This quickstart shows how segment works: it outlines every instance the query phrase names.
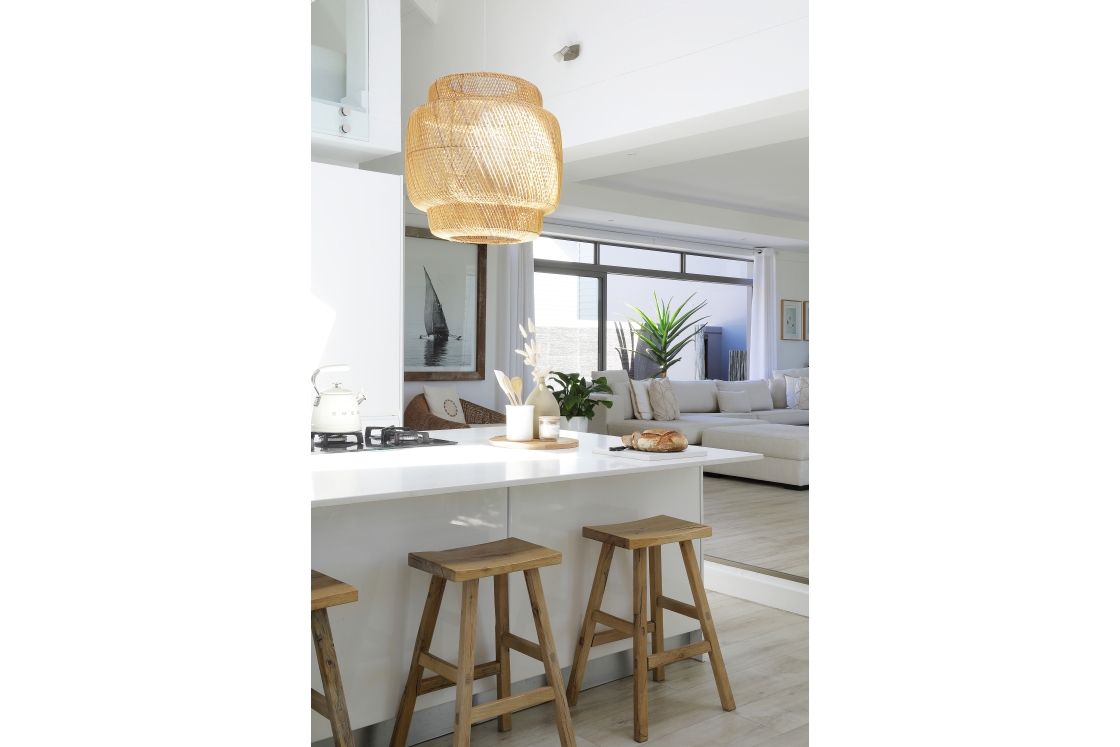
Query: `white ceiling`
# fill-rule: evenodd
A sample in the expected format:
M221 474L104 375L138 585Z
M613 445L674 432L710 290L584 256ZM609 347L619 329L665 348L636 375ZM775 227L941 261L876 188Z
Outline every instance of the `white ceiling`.
M809 220L809 138L801 138L730 153L590 179L581 183L622 191L766 215L804 220Z

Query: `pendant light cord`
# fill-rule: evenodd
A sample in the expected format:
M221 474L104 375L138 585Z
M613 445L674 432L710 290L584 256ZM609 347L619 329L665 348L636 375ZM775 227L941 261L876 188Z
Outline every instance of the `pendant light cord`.
M487 40L487 31L486 27L487 13L487 4L486 0L483 0L483 72L486 72L487 68L487 48L486 44Z

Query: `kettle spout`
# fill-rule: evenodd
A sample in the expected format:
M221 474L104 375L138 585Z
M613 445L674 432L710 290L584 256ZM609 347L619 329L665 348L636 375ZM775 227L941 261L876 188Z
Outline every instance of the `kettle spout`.
M359 405L364 402L367 398L364 392L364 388L359 391L357 398L357 404Z

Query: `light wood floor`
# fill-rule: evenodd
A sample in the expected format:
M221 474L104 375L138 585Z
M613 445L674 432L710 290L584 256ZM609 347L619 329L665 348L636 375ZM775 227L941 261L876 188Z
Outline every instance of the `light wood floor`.
M808 618L708 591L712 611L738 710L726 713L721 707L709 664L688 660L668 666L666 680L649 684L649 747L807 747L809 743L809 627ZM578 747L632 747L632 678L627 678L583 691L572 715ZM552 747L559 744L551 702L513 714L513 731L498 733L496 720L472 726L471 743L474 747ZM446 747L451 744L451 734L428 741L417 747Z
M809 491L794 491L776 486L722 477L704 476L704 523L713 527L713 537L704 541L705 556L715 557L809 578Z

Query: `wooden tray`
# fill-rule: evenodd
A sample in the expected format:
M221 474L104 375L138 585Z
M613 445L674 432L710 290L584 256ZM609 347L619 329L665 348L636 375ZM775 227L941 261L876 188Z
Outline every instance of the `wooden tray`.
M579 443L577 439L565 437L561 437L556 441L543 441L539 439L534 439L530 441L509 441L503 436L496 436L489 439L490 445L502 448L517 449L543 450L569 449L578 447Z

